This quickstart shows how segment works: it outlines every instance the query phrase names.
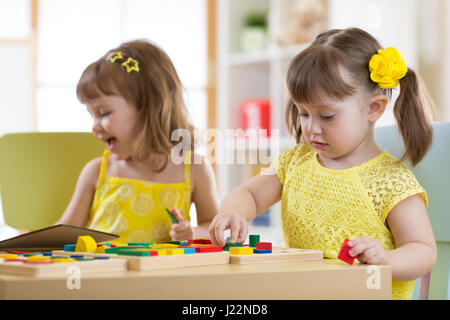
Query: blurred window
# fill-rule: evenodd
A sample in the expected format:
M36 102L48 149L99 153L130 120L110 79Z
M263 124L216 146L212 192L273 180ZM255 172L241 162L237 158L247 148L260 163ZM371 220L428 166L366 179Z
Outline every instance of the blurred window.
M144 38L157 43L171 58L185 88L185 96L191 119L194 125L202 129L206 128L206 110L207 60L206 41L207 33L206 0L39 0L37 64L37 119L38 131L90 131L92 123L89 115L82 104L77 100L75 92L76 84L83 70L107 51L125 41Z

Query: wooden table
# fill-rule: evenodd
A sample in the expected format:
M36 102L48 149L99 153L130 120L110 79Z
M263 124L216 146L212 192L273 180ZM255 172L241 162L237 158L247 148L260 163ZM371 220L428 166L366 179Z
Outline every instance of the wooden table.
M148 271L136 271L81 274L81 289L68 289L66 283L69 275L59 276L47 276L37 278L0 274L0 299L121 299L221 300L286 300L309 299L391 299L391 270L389 266L348 265L338 260L325 259L316 261L291 262L239 265L230 264ZM379 284L379 288L373 288L374 282ZM371 281L379 276L379 282Z

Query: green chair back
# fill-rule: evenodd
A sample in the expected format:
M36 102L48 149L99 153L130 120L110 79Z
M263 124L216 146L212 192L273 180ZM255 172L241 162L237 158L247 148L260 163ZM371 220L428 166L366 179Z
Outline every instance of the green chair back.
M420 279L424 285L429 281L429 288L420 288L422 298L437 299L449 299L450 246L450 209L448 202L450 195L450 122L433 122L433 140L431 148L421 162L413 169L406 160L405 165L409 167L426 191L429 200L428 211L438 249L437 261L435 266L428 277ZM404 151L404 146L400 135L396 126L383 126L375 129L375 139L379 146L398 158L402 156Z
M6 134L0 138L0 190L4 219L6 224L16 229L32 231L51 225L58 221L68 204L73 194L78 177L83 167L89 160L102 155L104 145L90 133L22 133Z

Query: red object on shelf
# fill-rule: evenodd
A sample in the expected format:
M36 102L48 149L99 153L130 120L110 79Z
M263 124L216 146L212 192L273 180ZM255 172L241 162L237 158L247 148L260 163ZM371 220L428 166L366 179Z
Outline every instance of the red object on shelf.
M250 129L258 130L259 129L263 129L267 130L266 137L270 137L270 101L263 99L249 99L242 102L241 107L241 113L242 127L245 132ZM256 131L258 134L259 136L259 131Z

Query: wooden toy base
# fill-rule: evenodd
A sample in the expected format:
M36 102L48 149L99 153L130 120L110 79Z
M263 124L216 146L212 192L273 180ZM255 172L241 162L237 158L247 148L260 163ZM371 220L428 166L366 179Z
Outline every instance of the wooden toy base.
M284 262L298 261L319 260L323 259L323 251L305 249L291 248L273 247L272 253L267 253L246 255L242 255L230 254L230 263L235 264L265 263Z
M32 264L21 262L22 261L7 262L0 259L0 274L20 275L36 277L45 276L64 275L68 275L71 269L68 269L72 266L78 266L81 273L105 272L120 271L127 271L127 260L123 259L94 260L92 261L79 261L67 263L37 264Z
M164 269L185 267L200 266L223 264L230 264L230 255L227 251L206 253L201 253L177 255L151 256L145 257L129 256L113 254L91 253L66 252L64 251L53 251L53 255L67 255L80 254L88 257L91 256L109 256L112 260L119 259L126 259L128 262L128 270L133 271L140 271Z

